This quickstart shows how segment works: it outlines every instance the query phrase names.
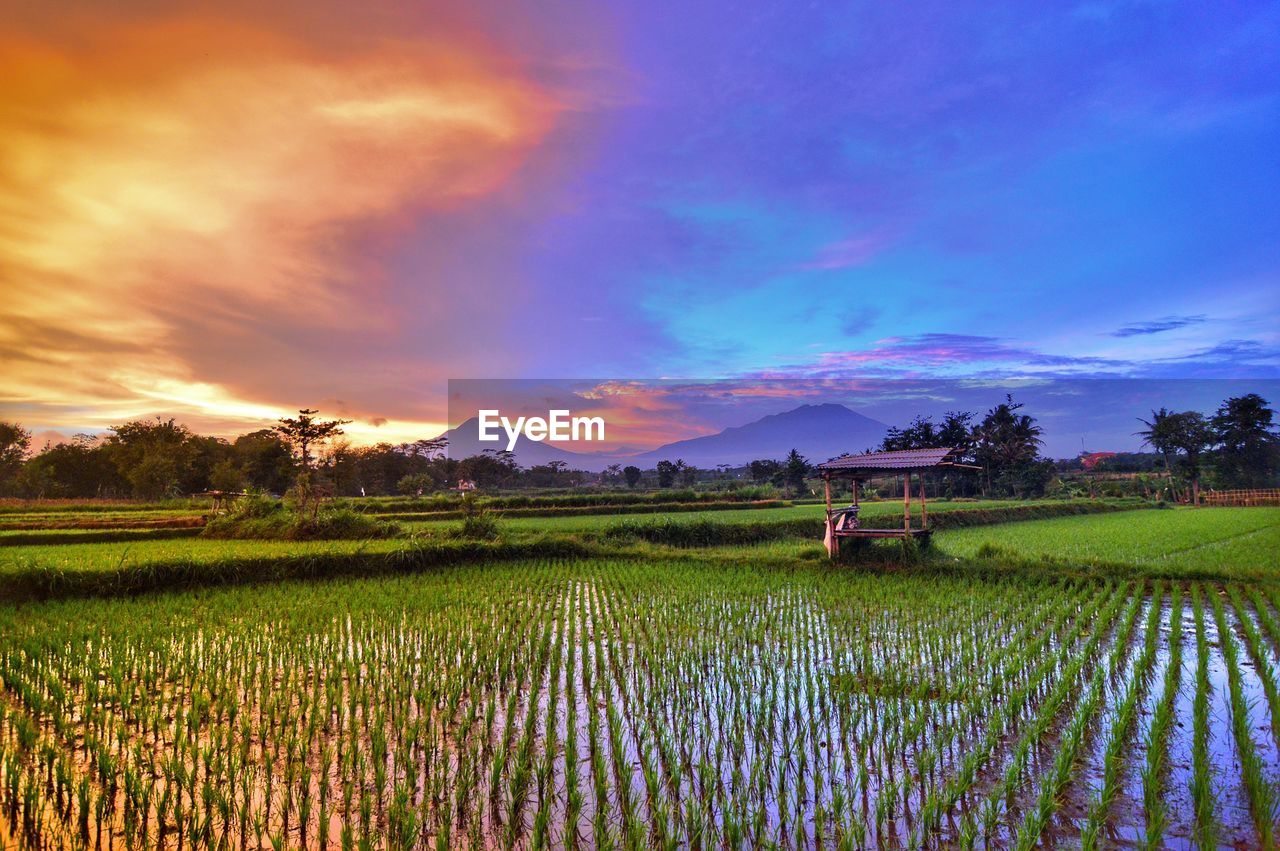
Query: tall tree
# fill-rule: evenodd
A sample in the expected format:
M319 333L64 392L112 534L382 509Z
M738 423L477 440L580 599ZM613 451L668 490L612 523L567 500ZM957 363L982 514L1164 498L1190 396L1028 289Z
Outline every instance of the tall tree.
M202 471L195 462L204 449L193 441L193 436L188 428L172 419L165 420L158 417L153 420L139 420L112 427L103 448L123 478L129 482L134 496L146 499L173 496L207 487L207 468Z
M628 465L623 470L623 475L629 488L635 488L638 484L642 476L642 470L638 467L634 465Z
M319 510L323 489L317 487L314 474L316 461L313 451L332 439L343 434L342 426L351 421L345 420L323 420L316 417L317 409L300 409L297 418L281 418L273 429L294 449L301 468L297 478L296 489L298 508L303 513L309 512L314 519Z
M31 433L16 423L0 422L0 495L7 495L16 491L18 476L30 447Z
M938 446L960 450L962 457L967 457L972 453L973 437L971 423L974 417L973 412L961 411L948 411L944 416L937 435Z
M1175 413L1162 406L1159 410L1151 411L1151 420L1139 419L1146 427L1135 434L1143 438L1143 445L1152 447L1163 458L1166 474L1172 477L1172 460L1177 450L1175 443L1178 426Z
M805 479L809 475L810 467L806 458L793 448L789 453L783 465L785 473L785 482L796 496L804 495L806 491Z
M1275 431L1275 413L1269 406L1267 400L1255 393L1225 400L1211 419L1211 425L1217 445L1217 473L1224 486L1244 488L1268 487L1275 484L1280 463L1280 438Z
M285 441L275 429L262 429L239 437L233 442L232 449L243 480L251 487L272 493L282 494L290 487L295 475L295 464L290 444Z
M1043 430L1030 415L1020 413L1024 403L1015 403L1011 395L1007 395L1005 401L990 410L975 430L974 457L984 469L990 486L1002 492L1022 496L1032 495L1047 483L1046 470L1038 458Z
M304 472L309 472L315 468L315 458L313 450L329 440L343 434L342 426L348 424L351 420L323 420L316 417L319 412L315 409L300 409L298 418L281 418L274 429L295 451Z
M1201 413L1193 411L1187 411L1172 415L1172 445L1179 454L1178 465L1191 486L1193 504L1198 506L1200 502L1200 490L1204 455L1213 444L1214 436L1210 423Z

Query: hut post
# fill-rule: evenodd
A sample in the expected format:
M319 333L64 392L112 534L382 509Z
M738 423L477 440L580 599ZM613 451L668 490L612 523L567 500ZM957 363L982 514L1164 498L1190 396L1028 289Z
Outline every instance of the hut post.
M910 471L904 472L903 479L904 514L903 527L905 532L909 532L911 519L910 510L911 495L910 492Z
M838 557L839 551L839 540L835 534L831 508L831 496L830 473L823 473L826 508L826 513L824 523L825 532L824 536L829 558L834 559Z
M928 520L925 487L925 473L922 471L919 478L920 482L920 499L922 518L922 528L928 529Z

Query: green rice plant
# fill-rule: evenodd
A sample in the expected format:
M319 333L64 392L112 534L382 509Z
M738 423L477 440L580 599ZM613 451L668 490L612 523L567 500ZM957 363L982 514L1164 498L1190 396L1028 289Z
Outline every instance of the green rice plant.
M1191 590L1197 649L1196 688L1193 706L1193 766L1192 793L1195 804L1197 838L1201 847L1215 847L1218 830L1214 812L1214 793L1212 785L1208 743L1209 737L1209 696L1211 689L1209 674L1209 647L1206 635L1201 586L1193 583Z
M1126 745L1137 716L1137 710L1149 684L1158 643L1162 598L1161 588L1157 584L1149 612L1141 652L1134 665L1129 685L1114 714L1104 752L1103 765L1103 784L1097 796L1091 804L1081 834L1082 846L1087 849L1096 847L1101 829L1118 793L1121 772L1126 754ZM1124 647L1124 642L1118 642L1117 649Z
M1271 730L1274 742L1280 749L1280 690L1277 685L1274 661L1265 640L1250 615L1248 606L1239 587L1234 585L1226 587L1232 601L1236 619L1244 635L1246 648L1254 664L1254 669L1264 692L1271 718ZM1257 609L1261 616L1265 608Z
M1249 706L1244 696L1240 680L1238 649L1235 637L1227 621L1224 606L1219 595L1214 594L1211 599L1221 649L1227 668L1229 701L1232 728L1240 761L1241 778L1245 787L1258 836L1263 846L1269 848L1273 846L1275 825L1280 814L1277 810L1278 803L1276 790L1267 780L1249 727Z
M131 835L139 848L182 843L213 848L283 843L289 847L859 847L1029 844L1054 821L1095 728L1133 746L1096 720L1112 685L1125 697L1147 667L1159 610L1143 614L1141 584L923 568L900 572L848 571L794 557L797 549L680 551L638 548L618 557L464 560L399 572L96 599L70 598L0 606L0 813L40 812L47 845L78 844L79 816L86 814L86 843ZM1147 738L1180 721L1168 670ZM1143 783L1162 788L1161 748L1150 746ZM19 746L21 716L38 730L33 748ZM520 541L464 545L476 556ZM1257 639L1270 640L1256 615Z
M1161 697L1151 722L1146 741L1146 760L1142 775L1143 785L1143 800L1147 821L1143 842L1145 848L1159 848L1169 815L1164 796L1170 728L1173 722L1173 711L1182 676L1182 589L1175 585L1172 596L1168 659Z

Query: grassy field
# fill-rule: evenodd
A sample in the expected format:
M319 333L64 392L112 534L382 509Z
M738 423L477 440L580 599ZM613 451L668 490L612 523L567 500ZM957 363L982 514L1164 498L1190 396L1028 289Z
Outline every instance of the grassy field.
M1110 512L941 530L916 561L897 563L891 546L863 566L828 564L817 538L821 506L502 519L500 541L454 540L455 521L416 524L410 539L300 543L189 538L78 542L111 529L7 531L16 543L0 546L0 601L0 639L0 844L82 847L615 847L799 847L1268 846L1280 813L1280 509L1127 510L1135 505L937 503L940 527L1075 509ZM628 525L671 542L690 530L719 545L674 547L611 531ZM893 520L901 504L870 503L863 518ZM731 544L752 529L770 533L754 546ZM119 529L135 537L183 531Z
M1017 566L1051 557L1053 572L1178 577L1231 579L1275 577L1271 555L1276 549L1276 509L1213 509L1198 512L1166 509L1068 517L939 531L927 559L939 567L1006 561ZM416 569L426 565L422 553L435 552L446 563L457 521L404 524L411 536L405 539L298 542L192 538L192 529L98 529L42 530L0 533L0 599L6 599L5 578L24 577L50 586L73 585L83 575L127 573L142 575L155 568L165 576L188 576L194 585L206 568L234 578L250 576L255 569L286 561L302 567L282 574L265 569L265 576L316 575L323 569L307 566L308 560L341 566L345 559L354 574L363 573L362 562L372 561L368 572L387 572L383 563L405 553ZM664 550L663 544L729 547L777 541L771 552L778 558L817 555L822 513L821 506L791 506L779 508L625 516L609 515L501 519L502 540L512 546L494 549L492 556L529 554L522 544L549 540L577 541L595 549L634 551L637 547ZM939 526L977 516L983 524L998 521L1007 513L1137 507L1134 503L1103 504L1042 502L1029 505L996 501L980 503L938 503L931 515ZM896 525L900 506L895 503L869 503L862 516L867 525ZM120 587L140 591L147 586L133 578ZM741 556L750 559L755 551L747 549Z
M995 557L1048 558L1058 562L1083 565L1130 565L1171 577L1217 574L1240 578L1280 579L1280 508L1251 508L1247 509L1187 509L1131 512L1098 516L1060 518L945 531L938 535L937 548L955 556L972 557L985 552Z

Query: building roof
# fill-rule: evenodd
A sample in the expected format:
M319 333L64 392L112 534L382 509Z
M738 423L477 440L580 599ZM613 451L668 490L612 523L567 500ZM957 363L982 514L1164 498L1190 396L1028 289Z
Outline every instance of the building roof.
M876 474L932 468L951 461L955 450L951 448L920 449L868 453L857 455L848 455L817 465L815 469L825 473L841 473L864 472Z

